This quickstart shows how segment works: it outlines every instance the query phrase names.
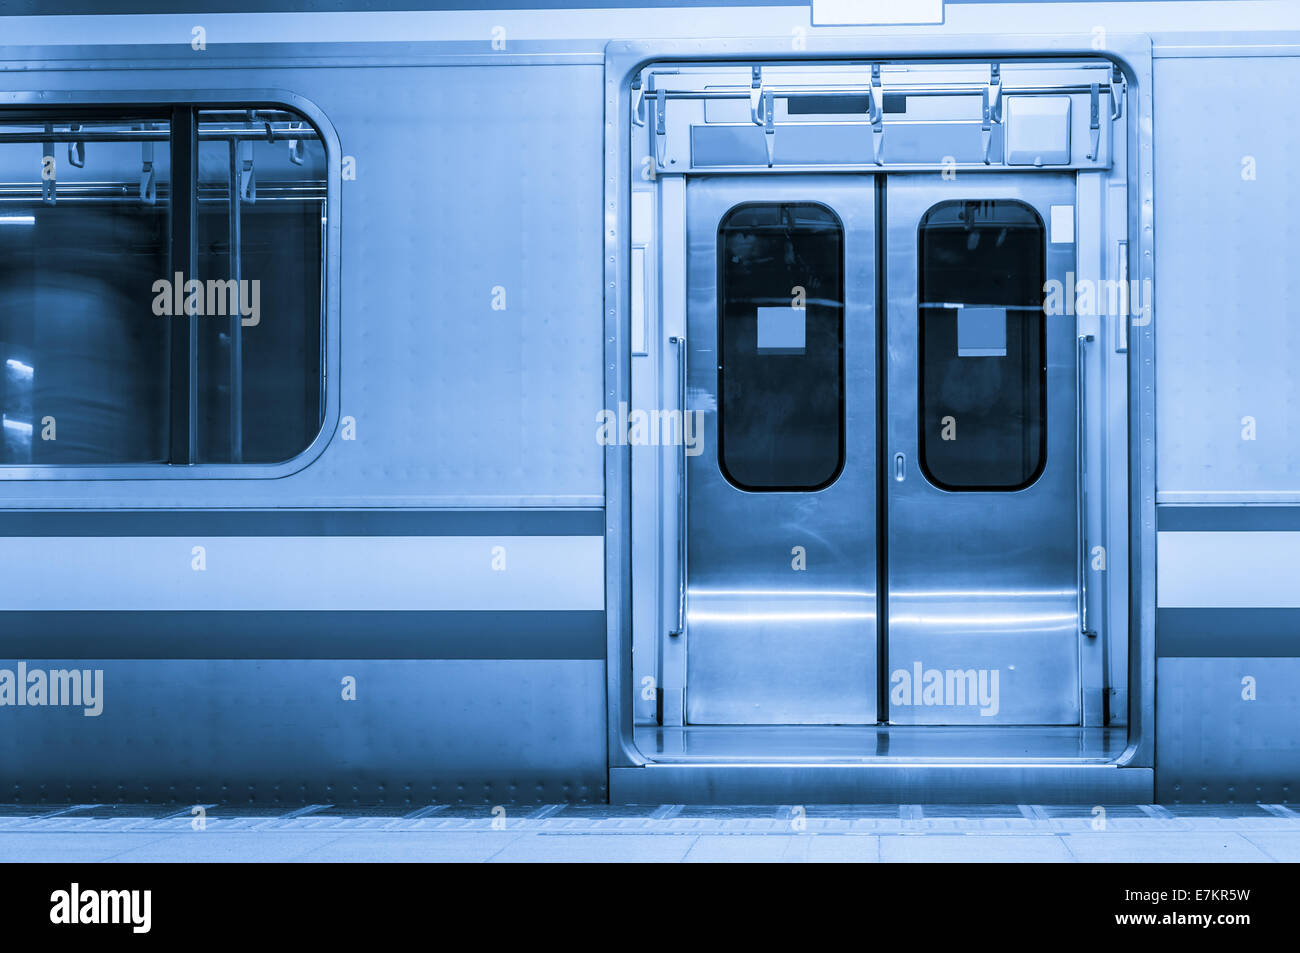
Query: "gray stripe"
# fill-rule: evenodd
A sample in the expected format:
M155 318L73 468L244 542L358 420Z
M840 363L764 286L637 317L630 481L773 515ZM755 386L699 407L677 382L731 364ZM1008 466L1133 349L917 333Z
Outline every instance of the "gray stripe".
M1300 657L1300 609L1261 608L1257 609L1168 608L1156 610L1156 655L1162 657Z
M148 537L347 536L600 536L604 534L604 512L598 509L566 510L421 510L389 509L382 510L100 511L0 511L0 537L109 537L132 536Z
M176 14L379 12L499 11L504 10L625 9L687 7L700 0L510 0L506 2L499 0L8 0L2 8L5 15ZM810 0L709 0L707 6L726 7L732 6L751 7L794 6L806 5Z
M1157 522L1159 531L1300 531L1300 505L1256 505L1210 506L1165 504L1157 507Z
M604 659L607 622L601 611L54 611L0 611L0 659Z
M684 8L702 0L508 0L333 0L175 0L8 0L3 7L3 15L176 14L203 13L344 12L469 11L526 10ZM708 0L703 5L714 7L808 7L810 0ZM1079 0L945 0L949 4L988 3L1065 3ZM1156 0L1160 2L1190 2L1186 0ZM1096 2L1125 2L1121 0L1092 0ZM1210 0L1190 0L1194 2L1214 2Z

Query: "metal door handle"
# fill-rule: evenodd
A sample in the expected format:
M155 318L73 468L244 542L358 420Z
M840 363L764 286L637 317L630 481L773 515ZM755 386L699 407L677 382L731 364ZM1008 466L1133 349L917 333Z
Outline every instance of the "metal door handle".
M1127 240L1117 241L1117 265L1116 272L1121 288L1121 299L1127 305L1119 317L1115 350L1119 353L1126 353L1129 348L1129 328L1135 305L1129 280L1128 245Z
M893 467L894 465L893 473L894 479L898 482L903 482L905 478L905 456L903 452L895 453Z
M1086 344L1094 339L1093 334L1082 334L1077 337L1076 386L1076 397L1078 404L1076 420L1076 487L1078 546L1078 600L1079 630L1082 637L1093 638L1097 633L1089 628L1087 590L1088 555L1086 509L1087 436L1086 375Z
M684 635L686 612L687 559L686 523L687 513L686 460L686 415L687 375L685 341L684 337L670 335L669 342L675 345L678 376L678 405L681 415L682 446L678 455L677 514L678 578L678 611L676 627L668 633L673 637Z

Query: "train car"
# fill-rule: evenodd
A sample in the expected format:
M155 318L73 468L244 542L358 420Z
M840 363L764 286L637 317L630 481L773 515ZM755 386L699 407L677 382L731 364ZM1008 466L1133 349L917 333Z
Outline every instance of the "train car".
M1285 2L796 1L465 4L411 12L400 3L158 3L8 3L0 25L0 795L18 802L430 804L599 803L1295 802L1300 774L1300 451L1297 298L1300 6Z

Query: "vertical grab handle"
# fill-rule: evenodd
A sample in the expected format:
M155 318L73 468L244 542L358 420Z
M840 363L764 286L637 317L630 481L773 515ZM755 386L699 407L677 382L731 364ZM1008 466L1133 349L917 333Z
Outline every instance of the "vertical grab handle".
M1117 353L1126 353L1129 349L1129 328L1135 304L1129 280L1128 247L1127 240L1117 241L1117 251L1116 272L1121 288L1120 300L1126 304L1119 316L1115 349Z
M1080 334L1077 339L1076 370L1076 395L1077 405L1076 428L1076 483L1078 566L1078 609L1080 634L1086 638L1095 638L1097 633L1089 628L1088 619L1087 577L1088 569L1087 518L1086 506L1087 498L1086 485L1087 459L1086 346L1095 336L1091 334Z
M678 586L678 610L676 627L668 633L671 637L684 635L686 616L687 561L686 521L687 517L686 449L687 377L685 338L680 336L669 336L669 342L675 346L678 377L678 389L677 402L681 417L682 444L678 454L677 508Z

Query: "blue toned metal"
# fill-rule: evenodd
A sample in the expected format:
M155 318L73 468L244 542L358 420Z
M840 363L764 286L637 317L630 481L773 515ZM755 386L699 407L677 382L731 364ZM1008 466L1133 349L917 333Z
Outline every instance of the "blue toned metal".
M14 569L44 546L61 569L26 594L44 593L28 616L9 615L8 665L105 669L105 709L96 719L57 708L4 708L0 783L11 797L308 800L603 801L605 781L602 455L596 439L599 380L599 259L575 252L598 237L599 163L599 69L500 65L472 69L425 55L417 68L377 55L366 68L334 69L324 55L280 59L285 49L246 51L237 66L213 56L196 72L188 47L144 68L137 49L103 46L91 52L120 68L0 74L6 103L285 102L301 109L329 134L328 418L318 446L285 468L104 471L3 483L0 498ZM136 561L159 546L167 577L207 591L187 596ZM19 613L21 591L11 580L0 608ZM103 611L125 591L136 592L135 609ZM357 701L343 699L343 677L355 677ZM201 573L191 563L196 544L210 557ZM75 561L96 567L68 576Z
M1300 84L1300 51L1292 46L1290 56L1221 57L1206 49L1197 57L1160 60L1154 73L1161 114L1157 158L1158 229L1162 237L1156 277L1160 309L1177 316L1175 328L1160 336L1158 388L1159 496L1160 502L1300 502L1300 426L1291 410L1300 402L1300 377L1293 370L1300 357L1300 329L1285 304L1300 298L1300 274L1294 266L1294 249L1299 241L1300 193L1292 184L1290 164L1300 147L1300 128L1273 119L1280 91ZM1201 137L1194 107L1225 85L1239 107L1225 110L1214 137ZM1184 160L1195 149L1199 162Z
M1153 777L1151 769L1119 768L1112 765L898 765L879 763L870 765L716 765L658 764L643 768L615 768L610 771L610 798L613 803L678 803L696 801L727 803L784 804L819 803L986 803L990 801L1023 802L1029 794L1051 804L1092 804L1151 801Z
M0 538L14 536L50 537L243 536L455 536L459 537L602 536L604 517L600 509L576 510L532 509L427 510L414 508L341 510L314 508L294 510L148 510L144 511L72 510L0 510Z
M105 668L105 714L0 705L0 780L17 798L602 799L609 769L618 795L795 800L852 798L1150 798L1154 764L1160 795L1172 799L1294 799L1297 551L1293 354L1300 348L1285 305L1296 293L1292 129L1276 122L1279 91L1295 86L1300 12L1292 3L949 4L935 27L814 28L805 3L720 4L666 15L661 3L353 12L207 13L210 47L190 48L191 14L4 20L0 101L6 107L284 103L318 124L327 157L325 427L316 442L286 465L6 471L0 484L0 665ZM884 150L870 115L840 128L759 88L775 112L714 122L705 108L665 157L749 180L742 189L809 190L818 176L916 176L915 205L898 181L833 187L898 216L945 195L979 188L987 155L1002 188L1063 176L1075 209L1078 274L1153 283L1158 273L1159 312L1078 329L1095 335L1085 359L1090 623L1108 648L1059 652L1013 720L1083 722L1066 734L1007 735L969 745L970 763L926 763L967 743L963 735L925 735L923 746L853 727L833 740L768 724L739 735L692 736L676 746L661 733L693 728L688 648L665 640L678 612L674 462L657 448L600 445L597 414L635 395L673 407L677 367L666 342L684 337L693 376L715 358L686 324L708 282L687 272L689 185L640 160L654 153L646 127L636 126L631 82L649 64L747 73L753 62L975 63L1108 57L1124 71L1125 112L1098 132L1097 160L1087 93L1071 93L1068 144L1056 129L1040 139L1015 102L988 133L979 115L962 117L955 183L940 177L942 132L883 122ZM823 586L831 614L867 623L865 644L846 664L828 651L822 663L862 689L849 712L815 717L871 721L877 558L914 575L889 637L899 649L938 605L971 630L1021 639L1037 625L1074 632L1079 597L1075 527L986 515L990 567L1016 551L1042 575L1016 581L951 578L932 511L869 526L876 507L864 491L849 524L802 519L821 536L893 539ZM782 530L690 494L688 643L743 599L748 620L800 613L778 603L793 589L753 571ZM761 652L753 628L710 666L716 693L774 698L794 670L777 637ZM710 555L736 556L734 579L706 583ZM870 448L862 473L894 466L893 448ZM87 288L66 288L69 315L91 314ZM1065 514L1080 486L1072 478L1050 484ZM358 701L344 701L341 678L358 678ZM707 390L694 376L689 397L704 408ZM1048 399L1054 411L1069 407L1075 390ZM922 478L906 453L903 486ZM207 568L193 567L193 546L204 546ZM997 351L996 335L965 346Z
M1076 472L1076 323L1073 315L1047 314L1041 318L1042 352L1026 361L1033 389L1043 388L1039 412L1024 405L1020 427L1041 426L1041 461L1011 489L946 488L925 470L920 441L961 446L965 427L976 435L977 413L924 420L918 401L922 385L943 396L934 415L962 406L964 389L982 386L995 371L970 358L959 369L966 379L918 384L924 362L919 335L921 307L937 303L918 301L920 224L940 203L994 201L1017 203L1040 221L1043 281L1067 284L1076 266L1074 228L1063 236L1051 219L1063 208L1073 213L1076 192L1070 178L1052 174L961 174L935 183L932 176L891 175L888 186L889 254L889 453L905 455L908 471L888 482L890 720L897 724L1080 724L1080 634ZM937 698L923 697L922 672L977 671L981 701L946 690ZM951 263L935 256L931 287ZM1016 267L1040 268L1035 262L1016 262L1004 280L1014 288ZM940 439L940 421L950 421L954 432ZM959 305L981 303L960 299L947 307L960 313Z
M1296 687L1300 682L1300 658L1225 657L1221 658L1160 658L1158 666L1156 773L1158 800L1166 802L1189 803L1221 801L1294 803L1300 779L1300 698ZM1223 639L1231 639L1233 630L1225 628Z
M40 611L0 610L0 658L19 659L46 656L68 659L92 657L120 659L338 659L604 659L604 613L599 610L335 610L78 610L52 609Z
M648 89L643 90L640 95L646 106L646 124L638 128L632 117L632 109L637 102L638 92L631 88L632 66L640 67L659 58L666 60L696 59L711 62L748 56L762 63L800 61L806 66L819 57L823 60L833 59L836 53L848 53L848 49L841 49L835 40L821 37L814 42L811 37L806 51L801 49L792 58L787 49L760 40L728 43L725 52L704 42L671 44L667 43L650 43L631 45L611 43L611 65L607 73L607 111L618 111L621 129L630 131L630 151L626 141L613 134L612 127L607 132L607 149L619 149L617 159L607 158L607 214L617 215L620 226L627 224L628 205L623 202L626 170L631 172L631 180L636 181L640 156L647 154L654 157L651 161L659 166L660 176L661 222L664 228L663 240L663 270L660 275L663 293L661 301L663 323L659 331L669 335L675 334L679 290L676 279L668 266L671 261L673 268L680 267L675 244L681 240L673 230L676 223L676 195L670 186L675 177L663 174L673 171L673 156L677 157L677 167L682 165L682 153L673 151L672 142L661 144L656 141L658 128L650 129L651 105L657 118L659 94ZM1149 128L1142 117L1150 112L1149 85L1149 47L1142 38L1125 37L1111 40L1124 50L1124 73L1130 91L1135 94L1129 104L1132 108L1124 111L1124 135L1131 147L1124 149L1117 145L1114 159L1131 164L1116 172L1112 192L1117 186L1122 197L1125 181L1132 183L1131 203L1107 204L1092 184L1086 194L1090 202L1094 200L1097 204L1077 213L1080 228L1086 227L1090 230L1083 234L1088 246L1085 252L1080 253L1080 267L1086 264L1090 275L1110 275L1116 256L1110 255L1107 247L1100 258L1093 249L1092 242L1100 246L1130 233L1139 236L1131 243L1137 255L1134 271L1149 274L1153 232L1146 226L1150 207L1150 147ZM1154 498L1147 484L1154 447L1145 440L1153 430L1154 418L1135 418L1132 427L1127 425L1122 377L1125 362L1122 358L1118 363L1121 380L1117 390L1105 385L1104 379L1096 385L1102 388L1098 406L1105 411L1095 415L1094 420L1105 420L1109 436L1100 438L1101 447L1106 447L1106 441L1122 440L1125 431L1135 434L1133 470L1128 472L1123 459L1129 455L1121 451L1110 456L1101 455L1104 465L1102 474L1095 482L1100 489L1092 491L1104 498L1110 492L1127 493L1131 484L1135 493L1136 507L1154 513ZM652 730L651 726L636 731L635 748L628 748L630 740L620 724L624 724L629 710L618 700L621 675L619 670L611 668L611 698L615 699L611 719L611 746L623 745L630 762L650 761L649 768L632 769L623 777L634 778L637 771L657 771L661 767L674 769L655 775L663 780L666 790L672 790L674 785L681 785L681 791L687 791L695 783L709 785L712 770L704 764L675 761L680 757L667 750L658 750L656 745L643 738L643 731ZM1142 690L1133 692L1135 708L1144 713L1150 710L1152 695L1150 690L1154 675L1145 661L1150 658L1150 627L1152 620L1149 614L1143 613L1138 618L1140 625L1135 630L1135 646L1132 654L1123 653L1118 670L1122 680L1125 661L1133 660L1133 674ZM896 60L914 50L925 50L928 55L959 55L964 52L975 58L997 56L1007 50L1006 45L994 50L974 44L969 48L963 48L961 44L940 46L918 39L877 38L869 47L892 55ZM1141 732L1150 730L1150 717L1145 714L1132 719L1135 729L1127 747L1109 748L1104 756L1113 765L1141 765L1149 762L1150 736ZM626 289L622 294L617 291L621 274L619 232L611 231L607 236L607 276L610 288L615 290L607 293L609 315L614 316L627 304ZM743 739L737 735L722 742L726 757L730 763L740 764L757 757L757 747L769 728L746 728ZM1136 335L1136 340L1131 346L1134 351L1134 383L1143 396L1141 404L1134 407L1135 413L1149 405L1150 390L1141 391L1142 386L1148 381L1151 364L1150 337L1149 333ZM1135 526L1132 565L1139 571L1150 572L1146 549L1154 538L1153 520L1142 526ZM627 399L626 378L616 362L607 373L607 400ZM872 758L871 750L857 750L849 743L818 749L821 755L813 757L825 764L836 756L831 748L840 751L838 757ZM619 341L627 347L628 339L620 337L626 326L622 321L607 321L607 330L612 346L606 356L613 358L620 356ZM1067 36L1041 41L1039 49L1049 49L1057 52L1087 55L1079 46L1074 45ZM1116 582L1109 587L1101 584L1100 590L1123 601L1125 593L1125 565L1122 557L1117 569ZM1077 624L1077 591L1073 581L1077 577L1070 571L1070 582L1058 587L1067 597L1069 618ZM1131 525L1121 515L1118 522L1107 522L1110 517L1099 514L1095 522L1099 532L1127 532ZM611 652L625 651L622 635L625 631L619 618L611 617ZM1066 530L1066 564L1072 568L1080 558L1073 553L1080 548L1069 541L1075 532L1074 520L1069 520ZM620 487L626 486L627 472L623 467L626 458L620 453L611 452L609 458ZM996 743L980 752L982 764L990 765L1009 755L1009 750L1000 750ZM664 731L668 730L671 705L674 710L677 704L673 694L679 690L675 682L663 700ZM1129 779L1138 782L1147 792L1144 796L1150 797L1150 771L1139 771L1129 775ZM672 76L664 70L665 82L671 81L674 90L689 82L687 71L679 69L679 75ZM671 497L658 510L665 518L665 541L672 539L672 523L668 519ZM1123 610L1117 610L1121 626L1117 629L1115 639L1124 640L1127 628L1127 619ZM626 570L619 560L619 542L611 539L612 567ZM662 365L666 377L676 366L666 350ZM790 777L798 775L810 791L816 788L811 779L791 768ZM666 479L659 483L660 489L670 491L673 485L670 472L665 472ZM1069 207L1073 206L1074 193L1071 188L1062 202L1051 203ZM1066 481L1067 498L1074 498L1076 480L1072 478ZM610 609L624 619L625 606L617 605L610 599ZM1110 366L1099 358L1093 358L1088 362L1100 370ZM856 48L858 68L865 72L866 66L862 64L863 46ZM635 483L631 493L634 511L640 507ZM764 175L769 167L760 162L752 170L759 175ZM1091 702L1096 719L1104 717L1098 702ZM985 775L975 774L970 778L995 778L996 770ZM663 575L670 578L674 571L670 561ZM937 583L931 589L950 590L954 587ZM1074 445L1073 434L1066 433L1065 438L1066 445ZM693 610L689 610L686 639L690 639L690 622ZM1095 443L1099 438L1088 429L1087 439ZM666 680L674 671L667 667L661 673ZM674 730L688 732L697 730L688 725ZM1115 411L1112 395L1118 395L1119 411ZM669 641L664 644L664 661L668 660ZM1104 346L1111 347L1111 334L1107 332ZM1124 218L1130 209L1134 220L1125 223ZM1129 472L1144 474L1129 482ZM671 552L670 544L665 543L661 550L666 554ZM688 681L684 688L689 699L690 686ZM1154 593L1149 583L1144 591ZM966 177L964 173L958 172L958 180ZM759 101L763 102L763 92L760 88ZM773 777L781 770L773 767ZM809 751L805 748L803 757L809 757ZM614 760L615 771L622 772ZM1096 337L1096 328L1088 330ZM1069 348L1070 355L1073 359L1074 348ZM1100 686L1093 689L1100 696ZM1112 223L1108 216L1118 218ZM671 139L671 119L668 139ZM1071 227L1071 237L1077 234ZM1063 235L1066 229L1058 226ZM775 154L768 159L775 162ZM1122 515L1125 507L1117 510ZM1099 224L1099 215L1105 224ZM1133 769L1126 767L1120 773ZM818 790L817 797L825 792ZM1103 671L1099 664L1096 671ZM886 183L886 195L890 189ZM774 729L790 731L794 729ZM704 731L713 729L699 728Z
M515 660L387 661L375 660L105 660L79 659L76 667L102 670L102 713L87 718L80 707L3 708L6 730L0 734L0 788L10 800L95 801L137 800L194 802L401 803L420 805L436 802L492 804L605 800L605 753L603 741L602 661ZM61 669L73 667L65 661L30 659L29 668Z
M594 241L599 228L597 181L600 129L599 68L386 68L381 59L364 69L275 68L277 51L261 50L257 66L195 73L181 68L142 70L117 83L96 74L50 73L44 99L71 102L282 101L350 141L346 153L326 135L330 161L331 237L355 281L327 280L327 294L351 315L346 323L329 314L327 338L344 358L326 365L333 395L323 435L302 457L280 468L194 467L194 475L256 478L298 471L292 480L263 481L246 487L156 469L128 475L168 479L169 487L149 492L150 506L418 505L435 506L600 506L603 502L600 448L596 440L599 366L587 358L599 345L598 310L599 260L570 252L585 231ZM113 479L88 492L53 491L48 483L11 487L3 498L28 507L77 499L103 506L145 504L139 485ZM395 134L373 108L383 97L403 121ZM0 88L31 90L31 73L0 75ZM494 356L503 337L517 342L517 357L504 363ZM335 432L345 416L356 422L354 442ZM473 130L453 139L433 136L443 126ZM439 412L467 401L478 409L475 414ZM13 92L0 100L29 104L35 95ZM526 87L537 100L523 111L518 92ZM344 154L355 173L341 192ZM535 221L554 241L518 224ZM284 87L311 91L314 105ZM441 316L436 333L429 317L435 307ZM350 228L333 231L344 216Z
M875 407L875 220L873 179L802 176L797 179L708 178L687 183L688 302L688 408L702 420L699 453L687 457L689 574L686 596L686 718L692 724L860 724L876 722ZM731 319L725 335L762 347L762 332L745 338L746 294L781 295L770 302L803 322L841 323L842 350L832 347L832 363L843 362L833 414L842 416L840 462L812 479L832 484L811 492L740 487L725 474L720 424L726 412L743 419L756 379L719 384L726 357L720 353L720 321ZM821 209L819 220L833 220L843 262L824 263L807 249L794 251L807 269L828 268L841 274L808 271L756 257L748 289L735 287L729 304L720 295L719 274L753 239L742 231L739 250L721 247L720 226L734 210L787 205ZM778 440L758 450L732 449L732 458L795 458L810 441L791 447ZM754 289L766 269L788 269L807 300L790 298L792 287ZM821 382L787 369L789 401ZM779 373L780 357L768 361L768 373ZM745 353L736 353L735 378Z

